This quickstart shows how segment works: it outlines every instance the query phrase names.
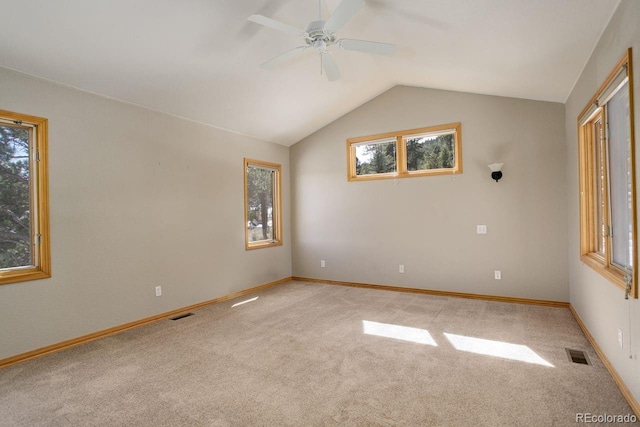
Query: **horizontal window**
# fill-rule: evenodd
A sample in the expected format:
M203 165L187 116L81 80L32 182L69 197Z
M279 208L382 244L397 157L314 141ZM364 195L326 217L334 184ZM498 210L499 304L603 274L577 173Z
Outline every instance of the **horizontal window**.
M347 140L348 162L348 180L351 181L449 174L462 173L461 132L461 123L450 124L362 137L351 138Z

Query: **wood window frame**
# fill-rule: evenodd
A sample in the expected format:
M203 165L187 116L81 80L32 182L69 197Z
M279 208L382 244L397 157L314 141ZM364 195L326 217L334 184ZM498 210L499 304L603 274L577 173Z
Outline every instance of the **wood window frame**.
M0 119L19 125L29 125L30 139L33 143L30 150L30 176L35 178L30 180L30 206L35 215L31 215L31 222L32 266L0 269L0 285L46 278L51 277L50 236L49 227L49 198L48 175L48 120L44 118L2 110L0 110Z
M276 246L280 246L283 244L282 231L282 178L281 180L282 167L280 164L253 159L248 158L244 158L244 218L245 240L245 250L250 250ZM249 229L248 225L249 219L248 180L248 169L250 165L270 169L275 171L273 194L273 209L276 213L272 213L272 223L274 235L272 241L265 241L249 242Z
M366 136L350 138L346 140L347 154L347 177L349 182L360 181L416 177L458 174L462 174L462 145L461 122L392 132ZM407 167L407 157L406 140L412 136L422 134L442 132L453 130L454 140L454 167L450 168L445 168L425 170L409 171ZM363 143L386 139L390 139L395 137L396 143L396 172L362 175L357 175L356 168L356 147Z
M578 117L578 145L580 207L580 260L593 269L623 291L627 291L627 279L632 280L628 295L638 298L638 274L636 192L635 157L635 139L634 118L632 53L630 47L610 73ZM628 77L630 132L630 143L631 217L633 248L631 258L633 268L630 274L614 264L611 259L611 236L605 236L604 255L598 252L598 239L603 238L597 230L597 216L595 211L597 199L595 180L596 176L596 163L594 125L599 119L604 121L606 101L601 106L599 100L609 92L625 68ZM606 184L602 195L605 205L603 211L605 226L610 228L610 204L608 183ZM605 183L607 179L608 160L606 156L603 165L605 169ZM602 151L607 156L607 150Z

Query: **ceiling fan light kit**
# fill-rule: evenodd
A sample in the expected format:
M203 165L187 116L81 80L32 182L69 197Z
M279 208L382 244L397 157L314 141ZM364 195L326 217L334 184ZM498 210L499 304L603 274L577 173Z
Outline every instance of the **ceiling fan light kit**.
M310 23L304 31L289 25L261 15L251 15L247 20L285 33L304 38L305 45L297 47L261 64L261 68L271 68L310 49L316 50L320 56L322 67L329 81L339 80L341 76L337 65L328 48L335 45L345 50L358 51L368 53L384 55L394 55L397 46L390 44L363 40L347 39L337 39L336 34L346 23L350 21L365 4L365 0L342 0L332 15L327 21L323 21L319 12L319 19ZM321 0L318 0L319 11L321 10Z

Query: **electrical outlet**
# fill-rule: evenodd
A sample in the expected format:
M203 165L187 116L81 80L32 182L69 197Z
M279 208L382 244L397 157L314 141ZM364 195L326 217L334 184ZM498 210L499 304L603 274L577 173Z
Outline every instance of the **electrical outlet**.
M399 273L405 273L405 270L404 265L400 264L402 265L399 265Z
M623 333L622 329L618 329L618 343L620 348L622 349L623 347L623 342L624 344L623 337Z
M325 268L326 266L325 260L321 260L320 263L321 268Z
M155 293L156 297L160 297L162 294L162 290L161 286L156 286L155 289Z
M485 225L477 225L477 234L487 234L487 226Z
M495 280L501 280L501 272L500 270L496 270L495 272L494 270L494 274Z

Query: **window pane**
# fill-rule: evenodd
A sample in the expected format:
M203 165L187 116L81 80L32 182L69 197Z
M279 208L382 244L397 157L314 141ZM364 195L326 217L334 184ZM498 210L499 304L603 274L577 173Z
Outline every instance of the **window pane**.
M418 136L405 138L407 153L407 170L412 171L450 168L454 168L455 150L454 133L446 133L448 134Z
M618 266L624 268L632 266L633 245L631 158L629 103L628 82L614 96L607 104L609 164L612 240L612 262Z
M387 140L362 144L356 146L356 175L365 175L385 173L392 173L397 171L396 152L396 139L391 140Z
M595 165L594 174L595 201L596 233L596 249L598 253L604 256L605 250L606 229L605 206L605 187L606 183L605 168L605 145L603 128L601 117L594 124L593 130L594 134Z
M30 170L30 157L29 130L22 127L2 124L0 128L0 269L33 266L31 241L32 229L31 223Z
M249 242L266 241L274 240L274 228L273 211L275 175L275 171L267 168L249 165L247 172L247 186L248 210L247 214L248 240Z

